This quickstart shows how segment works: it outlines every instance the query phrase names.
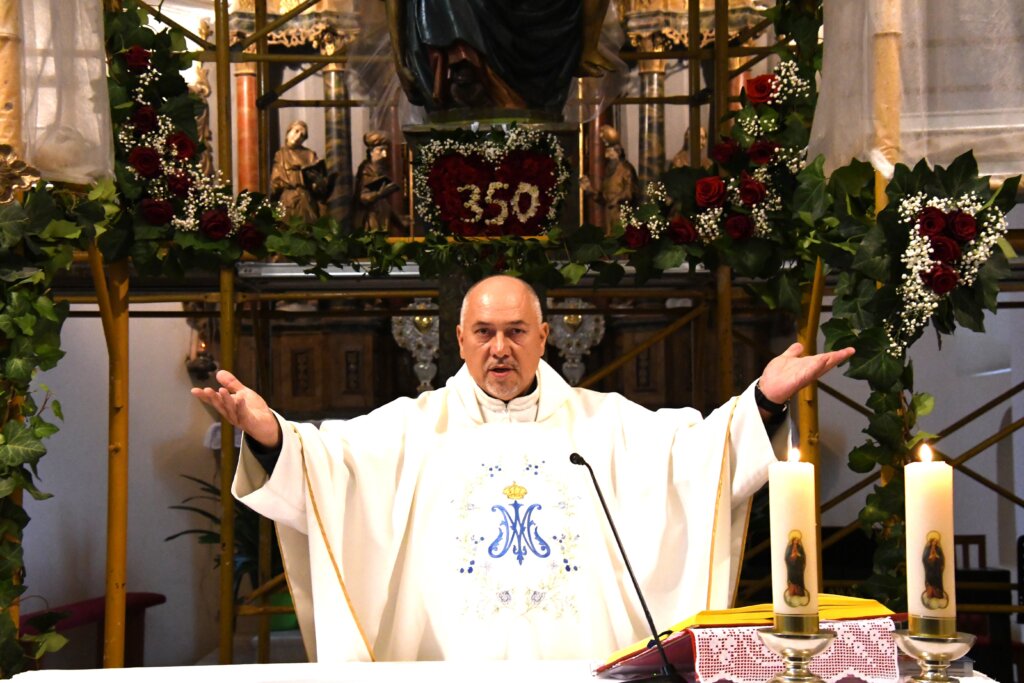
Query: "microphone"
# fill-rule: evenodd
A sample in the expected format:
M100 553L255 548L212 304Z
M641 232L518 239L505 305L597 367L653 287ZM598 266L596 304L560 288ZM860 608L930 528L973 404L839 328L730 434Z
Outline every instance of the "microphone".
M572 453L569 458L571 464L585 466L589 473L621 555L637 595L653 638L653 642L659 652L663 665L660 672L643 680L645 681L671 683L684 683L684 679L679 675L669 660L663 646L649 609L627 556L593 470L583 457L577 453Z

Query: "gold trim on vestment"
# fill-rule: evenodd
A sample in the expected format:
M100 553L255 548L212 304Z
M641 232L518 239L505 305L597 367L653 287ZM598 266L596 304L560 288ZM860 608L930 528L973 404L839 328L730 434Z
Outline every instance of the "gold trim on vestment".
M707 590L706 609L711 609L712 590L714 571L716 542L719 517L719 510L722 494L723 483L725 479L724 471L728 461L727 457L731 438L731 425L734 414L739 401L739 397L734 397L726 426L722 455L714 512L710 543L710 552ZM731 556L731 540L729 550Z
M309 478L306 464L304 444L300 433L296 432L300 439L302 458L303 474L312 508L326 549L352 618L363 641L371 661L376 661L373 650L352 605L350 596L331 547L321 519ZM311 582L312 580L312 566L311 568Z

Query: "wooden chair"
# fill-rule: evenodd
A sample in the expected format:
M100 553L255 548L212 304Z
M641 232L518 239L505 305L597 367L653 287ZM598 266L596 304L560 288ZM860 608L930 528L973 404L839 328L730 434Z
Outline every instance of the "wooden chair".
M986 539L985 535L954 535L955 565L957 569L987 569ZM977 556L977 563L971 558Z

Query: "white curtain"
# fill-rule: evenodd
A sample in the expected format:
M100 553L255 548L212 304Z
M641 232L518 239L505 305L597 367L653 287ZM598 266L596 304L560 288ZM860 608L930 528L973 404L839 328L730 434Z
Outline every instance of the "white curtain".
M902 96L899 139L900 161L912 165L921 159L944 166L969 149L973 149L982 173L1002 177L1024 172L1024 2L1020 0L825 0L824 54L819 103L811 135L809 155L825 154L829 171L856 158L871 161L877 169L888 174L892 170L879 153L873 118L873 44L876 34L884 28L887 11L895 11L894 27L901 32L899 73Z
M83 184L114 175L112 130L107 87L102 0L20 0L23 38L23 128L26 161L38 169L44 179Z

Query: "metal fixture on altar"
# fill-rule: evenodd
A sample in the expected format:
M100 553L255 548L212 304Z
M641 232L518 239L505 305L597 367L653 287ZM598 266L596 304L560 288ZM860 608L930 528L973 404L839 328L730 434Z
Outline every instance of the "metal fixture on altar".
M417 391L422 392L434 389L432 382L437 372L437 366L434 362L439 353L439 317L437 313L437 305L429 298L415 298L406 310L414 314L392 317L392 334L399 346L412 354L414 361L414 371L419 381Z
M898 630L893 633L897 646L905 653L917 660L921 672L911 679L916 683L945 683L956 680L949 677L947 670L952 661L960 658L967 654L975 642L975 636L964 632L958 632L955 636L947 637L919 635L913 634L906 630Z
M782 658L784 666L784 670L769 682L772 683L822 683L822 679L811 672L809 666L814 656L824 651L835 637L834 631L820 630L814 633L790 633L779 631L774 628L764 628L756 632L766 646Z
M566 359L562 366L562 374L570 385L576 386L582 379L585 368L582 358L602 340L605 330L605 323L603 315L586 315L581 312L595 307L579 298L569 298L556 305L552 299L548 301L549 308L560 308L579 309L580 313L566 313L550 315L546 319L550 327L550 341L558 349L561 356Z

